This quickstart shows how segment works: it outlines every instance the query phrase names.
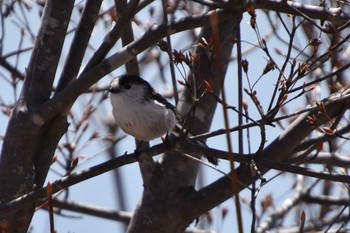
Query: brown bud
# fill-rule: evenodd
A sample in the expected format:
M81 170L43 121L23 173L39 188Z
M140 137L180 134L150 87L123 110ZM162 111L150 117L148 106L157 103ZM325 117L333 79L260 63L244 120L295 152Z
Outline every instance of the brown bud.
M77 165L79 161L79 158L78 157L74 157L72 161L71 162L71 169L72 171L75 167L76 168Z
M245 111L248 110L248 102L246 100L242 100L242 105Z
M331 128L327 127L323 127L323 129L327 135L333 136L334 134L334 132Z
M245 73L249 72L248 71L249 61L248 63L247 59L243 59L241 63L241 65Z
M263 71L263 74L265 74L269 72L270 72L270 71L275 69L275 63L271 60L270 60L265 67Z
M317 46L321 44L322 43L320 39L321 38L315 38L311 40L309 44L312 46Z
M222 212L222 219L223 219L227 216L228 212L228 209L227 208L223 208L221 212Z
M163 40L159 41L158 41L157 45L161 51L168 52L169 48L167 42Z
M205 80L202 81L202 86L204 87L205 91L207 91L209 93L213 93L213 90L211 85L209 81Z

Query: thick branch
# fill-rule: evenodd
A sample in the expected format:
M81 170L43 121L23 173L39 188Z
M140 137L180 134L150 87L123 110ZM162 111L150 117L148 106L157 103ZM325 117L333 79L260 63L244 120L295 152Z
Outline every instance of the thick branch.
M350 106L350 88L346 89L343 89L322 102L324 103L328 116L318 113L318 109L316 108L309 113L305 113L301 115L279 136L266 148L256 157L259 158L267 159L278 162L286 160L289 156L293 155L293 151L297 145L307 137L314 129L314 128L311 124L307 122L307 117L315 114L318 120L316 124L321 125L329 121L328 117L333 118L343 113L344 109L348 109ZM231 181L226 176L209 185L198 192L190 202L195 206L199 207L196 209L198 215L207 211L231 197L232 197ZM251 174L249 166L241 165L237 170L238 178L241 184L240 189L244 189L252 183L254 179ZM257 162L258 169L263 175L272 168L267 165Z
M52 183L52 194L56 193L61 190L83 181L102 174L106 172L131 163L137 162L137 156L133 153L120 156L85 170L74 173L69 176L60 179ZM0 217L2 217L12 213L20 209L25 205L36 202L38 200L46 197L46 187L27 193L24 195L6 203L0 203ZM168 147L170 145L160 144L148 149L143 152L147 153L150 156L154 156L158 155L168 149L172 148L172 146Z
M284 132L284 133L273 142L258 156L264 158L279 161L287 159L288 156L291 155L298 142L302 140L315 129L306 121L307 116L317 113L317 108L314 108L310 113L306 113L302 115L297 119ZM226 176L199 191L190 202L194 205L198 207L198 214L202 213L210 209L233 195L230 188L231 180ZM63 178L52 184L54 193L82 181L129 163L136 162L138 158L133 154L120 156L112 160L96 166L87 170L73 174L71 176ZM330 117L334 117L345 108L349 108L350 89L347 89L332 96L324 102L327 112ZM0 205L1 216L8 213L15 211L23 205L37 200L46 196L45 187L43 189L30 193L16 200ZM144 151L150 156L154 156L164 152L166 148L171 149L185 148L191 144L177 144L181 146L179 148L174 144L160 144ZM237 170L240 181L248 185L253 180L245 166L242 166ZM195 146L189 147L187 152L196 153L207 153L202 147ZM226 152L209 149L215 154L224 159ZM329 119L321 116L320 115L318 124L323 124ZM245 161L244 156L235 155L234 159L241 162ZM265 164L264 167L259 167L262 173L268 172L269 168ZM282 144L283 140L287 140L291 139L291 144ZM246 188L242 186L241 189Z
M99 217L103 218L122 222L126 224L128 224L132 216L132 213L123 211L115 211L98 206L91 205L83 203L76 202L64 201L56 199L53 200L54 207L61 209L68 210L80 213L91 215L95 217Z
M191 207L195 207L192 205L186 205L185 200L193 195L198 169L198 163L190 160L179 151L167 151L164 156L162 162L155 170L151 181L148 186L145 186L142 201L136 210L128 228L128 233L139 232L183 232L186 228L194 219ZM232 40L233 32L240 21L240 15L236 15L235 17L229 20L218 20L218 39L221 45L216 48L222 53L211 51L216 55L210 56L205 49L198 46L194 53L198 58L198 62L194 62L192 72L187 81L191 86L191 88L184 88L178 104L177 109L182 116L189 116L186 120L185 128L194 134L203 133L209 130L215 111L217 103L216 99L209 95L206 95L197 102L194 111L191 112L193 104L193 98L198 98L195 93L199 93L199 88L204 80L212 84L212 88L217 95L221 90L221 80L217 80L219 75L222 80L225 75L232 49L233 44L226 42ZM201 43L201 36L207 39L212 38L213 30L207 26L203 28L199 41ZM222 61L222 66L218 67L215 62L215 59ZM208 23L210 26L210 19Z
M71 85L64 90L50 101L46 103L40 111L40 115L45 119L49 119L56 115L61 113L65 108L73 103L79 95L83 93L92 85L109 73L132 59L137 55L164 37L179 32L209 24L210 15L211 13L205 15L186 17L177 21L165 25L155 26L148 31L139 39L133 42L108 58L104 60L89 70L88 72L82 73L78 79L71 83ZM220 20L224 21L233 17L228 14L221 11L217 13Z
M41 138L46 122L39 115L35 114L35 110L39 104L49 99L53 82L71 14L74 3L74 1L47 1L45 7L42 22L28 67L27 73L19 99L10 119L4 140L3 147L1 153L0 176L0 198L3 203L29 192L34 189L34 160L41 145ZM9 232L26 232L34 210L34 205L23 205L21 210L5 220L8 224ZM19 220L25 216L23 224L18 224ZM51 148L43 149L52 152Z
M312 19L318 19L331 22L339 26L345 24L349 21L349 15L342 11L341 7L336 8L332 8L312 5L304 4L292 1L278 0L259 0L254 2L252 6L256 9L272 10L277 12L289 14L294 14L302 17L301 13L307 16Z
M40 102L46 101L51 95L52 87L63 44L66 36L66 33L74 3L74 0L68 1L46 1L45 8L39 32L35 42L35 46L29 63L27 73L19 102L21 104L28 103L28 106L36 105Z
M70 47L70 50L66 59L65 65L58 84L56 91L56 93L60 91L68 85L72 81L75 79L79 71L80 66L85 53L86 49L97 19L99 14L100 7L103 0L88 0L85 6L80 20L77 29L76 29L72 43Z

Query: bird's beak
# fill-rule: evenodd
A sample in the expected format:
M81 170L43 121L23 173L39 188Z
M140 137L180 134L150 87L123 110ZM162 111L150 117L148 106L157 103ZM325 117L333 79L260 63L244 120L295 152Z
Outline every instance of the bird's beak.
M109 92L114 93L115 91L115 87L114 89L111 85L108 90Z
M117 93L121 91L119 90L121 89L117 88L110 86L109 90L107 90L111 93Z
M117 79L115 79L111 82L110 87L108 91L111 93L117 93L121 91L119 87L119 80Z

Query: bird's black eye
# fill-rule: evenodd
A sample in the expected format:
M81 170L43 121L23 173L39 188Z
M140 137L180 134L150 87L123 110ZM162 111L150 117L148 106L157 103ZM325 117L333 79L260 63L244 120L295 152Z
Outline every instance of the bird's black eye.
M125 84L124 87L126 89L130 89L131 87L131 85L129 84Z

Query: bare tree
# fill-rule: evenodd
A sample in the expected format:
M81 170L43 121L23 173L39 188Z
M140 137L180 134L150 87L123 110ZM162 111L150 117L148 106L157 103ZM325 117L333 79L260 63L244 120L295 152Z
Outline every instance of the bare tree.
M0 166L0 226L1 232L27 232L36 208L46 208L50 216L51 232L55 232L54 215L65 209L121 221L128 225L126 232L185 232L190 223L231 197L235 200L236 219L230 223L243 233L242 204L250 206L250 232L264 232L271 230L285 232L333 231L345 232L349 225L349 182L349 96L349 15L347 2L322 0L321 4L271 0L261 1L212 1L208 0L180 1L117 0L113 1L89 0L80 2L47 0L38 2L33 6L27 1L1 1L0 73L3 85L12 87L1 93L0 103L8 125L3 137ZM104 125L109 130L92 129L93 117L100 114L101 106L109 105L107 92L109 77L103 78L125 65L126 73L142 75L149 64L156 65L155 80L148 79L155 84L171 81L173 89L168 96L173 99L182 118L179 123L190 132L168 137L166 142L151 147L147 146L134 153L115 156L116 150L123 141L116 133L118 129L113 120L105 118ZM69 201L69 187L109 171L131 164L138 162L145 187L140 202L133 213L100 210ZM278 209L272 195L261 198L260 209L257 205L260 190L270 185L272 179L280 179L281 174L290 174L294 183L290 194ZM110 160L79 172L79 148L88 147L93 140L108 147L104 153L111 155ZM202 155L212 161L230 165L229 171L206 164L222 173L222 177L203 187L195 188ZM8 52L7 47L10 30L18 32L19 46ZM61 177L55 181L44 183L53 165L61 168ZM38 32L32 29L33 9L40 9L41 18ZM220 111L224 117L219 130L211 130L214 114ZM74 109L79 97L86 98L83 114L75 114ZM225 138L224 146L206 146L205 141L219 137ZM251 194L250 200L240 198L240 191L248 189ZM19 60L30 53L30 58L26 67L21 67ZM272 170L280 171L274 178L266 179L266 173ZM94 30L106 33L97 42ZM288 216L296 216L296 222L287 221ZM156 161L152 157L161 154L163 159ZM55 193L65 194L65 198L56 198ZM277 127L279 135L274 134ZM243 16L249 23L242 21Z

